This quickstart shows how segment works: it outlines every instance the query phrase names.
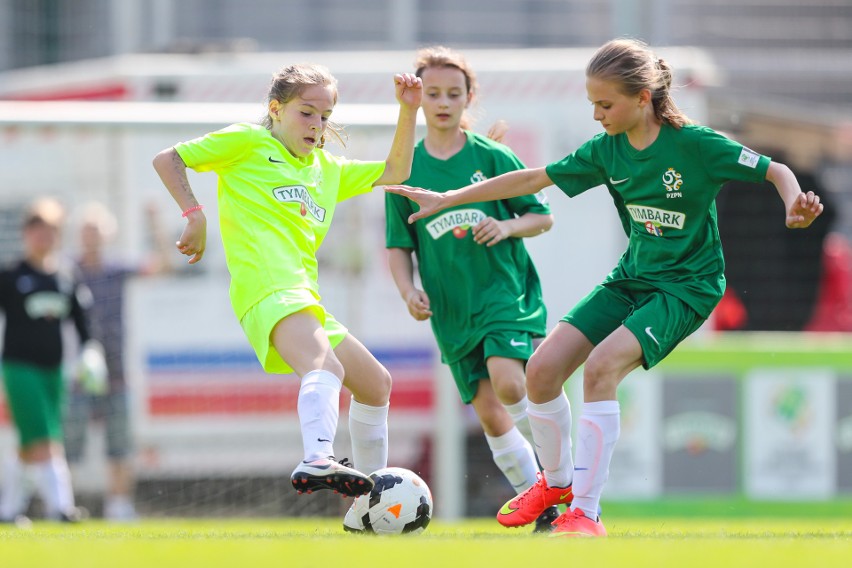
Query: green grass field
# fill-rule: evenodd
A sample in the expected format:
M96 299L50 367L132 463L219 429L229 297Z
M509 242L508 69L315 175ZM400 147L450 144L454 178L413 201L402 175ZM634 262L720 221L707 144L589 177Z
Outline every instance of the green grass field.
M588 540L563 539L531 534L527 529L504 529L491 519L468 520L458 523L433 522L423 535L402 537L376 537L343 533L339 519L147 520L131 525L108 524L95 520L73 527L36 522L31 530L0 527L0 568L74 567L111 568L334 566L353 568L378 566L464 568L515 566L628 567L640 566L696 568L741 566L781 568L852 566L852 516L808 511L809 504L784 507L793 514L746 517L656 515L646 518L630 514L630 508L609 508L608 539Z

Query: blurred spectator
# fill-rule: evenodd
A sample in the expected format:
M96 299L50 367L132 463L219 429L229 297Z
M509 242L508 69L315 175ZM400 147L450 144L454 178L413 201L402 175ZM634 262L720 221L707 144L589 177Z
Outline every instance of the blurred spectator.
M817 301L812 318L804 328L808 331L852 331L852 245L846 237L839 233L833 232L828 235L824 242L822 260L822 269L817 296Z
M108 373L108 380L105 390L97 391L80 382L74 384L71 391L65 425L67 455L71 464L81 462L85 451L89 421L101 420L105 430L108 465L108 483L104 499L103 514L105 519L122 521L133 520L137 517L134 502L135 476L133 462L134 445L129 416L129 391L124 369L124 310L126 282L134 276L162 273L170 268L169 261L170 247L165 243L159 226L156 209L152 206L147 209L149 229L154 240L154 254L141 265L134 265L118 260L106 259L105 250L118 231L115 217L104 205L95 202L84 206L80 221L80 255L77 262L82 279L94 296L94 305L91 311L92 333L104 346Z
M82 381L94 386L105 379L105 369L101 347L90 336L86 311L91 304L91 295L76 275L72 262L63 262L58 253L65 210L56 200L46 198L35 201L25 214L22 232L24 253L22 258L0 272L0 303L6 319L3 343L2 370L7 403L19 438L19 448L4 459L0 497L0 522L24 522L29 499L27 477L33 474L47 519L74 523L80 519L80 510L75 507L72 484L63 446L62 413L64 400L62 327L65 320L73 321L82 347L80 359Z
M713 328L718 331L730 331L743 329L748 320L748 314L746 309L739 297L731 288L727 288L722 298L719 303L713 311L711 320L713 324Z

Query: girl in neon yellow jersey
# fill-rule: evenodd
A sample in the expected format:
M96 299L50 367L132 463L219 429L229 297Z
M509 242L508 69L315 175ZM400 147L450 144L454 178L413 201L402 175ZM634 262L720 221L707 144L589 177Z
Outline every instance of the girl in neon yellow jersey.
M620 430L620 411L616 396L617 386L628 373L642 365L646 370L659 362L704 322L725 291L724 264L716 217L715 197L723 184L731 180L773 183L785 205L787 228L806 228L823 212L818 195L803 192L789 168L705 127L694 125L680 112L670 95L672 69L643 43L633 40L613 40L599 49L586 68L586 89L595 117L606 130L561 160L540 168L515 171L444 194L404 187L386 188L415 200L422 209L409 217L411 222L451 206L536 193L553 183L571 198L597 186L605 186L612 197L628 239L628 247L611 274L564 317L535 352L527 365L528 415L544 474L534 486L503 506L496 518L507 527L532 523L545 507L570 502L572 507L556 520L555 536L606 536L606 531L598 516L598 506ZM570 406L563 390L564 382L583 364L584 402L577 432L578 447L572 460Z
M367 474L387 465L387 418L391 379L389 373L361 343L320 304L316 252L329 229L337 203L380 185L404 181L410 174L417 111L421 98L421 80L410 73L395 75L394 84L400 111L392 146L386 161L366 162L339 158L322 149L327 136L335 132L329 122L337 100L337 82L325 67L316 65L291 65L274 74L268 97L268 113L262 124L240 123L164 150L154 158L154 167L188 221L176 248L194 264L202 259L206 244L206 218L188 183L186 168L218 173L218 201L222 238L231 280L230 295L233 309L266 372L295 373L302 379L297 404L304 449L304 460L293 472L290 479L299 493L327 489L352 497L369 492L374 484ZM344 384L353 394L349 416L354 465L335 460L333 445L339 414L339 393Z

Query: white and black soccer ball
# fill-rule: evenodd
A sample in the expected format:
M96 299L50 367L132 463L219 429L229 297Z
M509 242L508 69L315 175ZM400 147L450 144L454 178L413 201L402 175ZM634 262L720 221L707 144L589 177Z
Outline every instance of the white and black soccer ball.
M426 529L432 517L433 503L430 489L418 475L407 469L396 467L388 467L373 472L370 476L375 484L370 493L357 497L343 520L344 530L351 532L369 532L381 535L394 534L420 534Z

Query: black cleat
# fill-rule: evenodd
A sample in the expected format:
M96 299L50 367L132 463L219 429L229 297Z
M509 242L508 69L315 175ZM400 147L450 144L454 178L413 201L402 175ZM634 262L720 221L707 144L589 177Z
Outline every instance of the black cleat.
M369 493L374 485L373 480L367 475L352 468L345 458L339 462L331 457L310 462L303 462L291 473L291 483L299 494L305 493L309 494L318 490L329 489L346 497L355 497Z
M60 513L54 520L61 523L66 523L73 524L80 523L89 518L88 510L81 507L74 507L67 511Z
M553 531L555 527L552 524L560 515L558 507L554 505L549 507L542 512L536 520L534 526L533 533L549 533Z

